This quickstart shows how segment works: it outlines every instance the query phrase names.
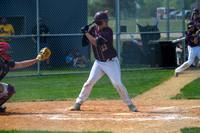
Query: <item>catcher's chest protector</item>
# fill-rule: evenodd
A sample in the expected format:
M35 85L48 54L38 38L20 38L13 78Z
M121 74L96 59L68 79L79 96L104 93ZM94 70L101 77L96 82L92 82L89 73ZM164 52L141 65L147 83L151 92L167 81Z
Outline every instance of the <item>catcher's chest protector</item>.
M10 67L11 67L11 64L10 63L6 61L4 63L0 58L0 81L4 78L9 71Z

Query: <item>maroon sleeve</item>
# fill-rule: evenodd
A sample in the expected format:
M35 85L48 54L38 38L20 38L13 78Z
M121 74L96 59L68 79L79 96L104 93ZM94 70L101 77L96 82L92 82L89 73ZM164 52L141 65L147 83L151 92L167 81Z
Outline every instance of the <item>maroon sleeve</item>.
M93 34L95 30L96 26L94 26L87 32L94 37L94 34Z

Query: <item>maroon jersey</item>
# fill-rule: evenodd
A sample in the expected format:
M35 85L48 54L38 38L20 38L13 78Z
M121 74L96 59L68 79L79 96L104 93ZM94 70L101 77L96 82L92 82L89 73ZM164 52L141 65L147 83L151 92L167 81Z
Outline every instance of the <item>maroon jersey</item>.
M200 17L196 18L197 19L194 18L190 21L193 21L195 26L199 29L200 27Z
M13 61L9 62L7 61L3 62L0 58L0 81L4 78L9 71L12 66L12 69L15 65L15 62Z
M194 43L194 38L193 34L195 34L198 29L195 27L194 31L187 31L186 34L186 41L185 39L186 43L187 44L192 47L195 47L199 45Z
M89 35L90 33L94 38L98 39L99 37L103 39L104 40L104 44L100 45L99 45L96 47L92 45L94 55L95 59L100 60L98 61L102 61L104 62L117 56L117 52L113 46L113 32L111 28L107 27L101 30L100 29L99 31L97 26L92 27L89 31Z

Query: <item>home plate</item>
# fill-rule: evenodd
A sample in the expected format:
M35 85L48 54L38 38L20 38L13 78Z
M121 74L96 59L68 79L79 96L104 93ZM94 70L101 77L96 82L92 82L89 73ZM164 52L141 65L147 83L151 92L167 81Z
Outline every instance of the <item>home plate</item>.
M132 113L114 113L116 114L112 114L115 115L132 115Z

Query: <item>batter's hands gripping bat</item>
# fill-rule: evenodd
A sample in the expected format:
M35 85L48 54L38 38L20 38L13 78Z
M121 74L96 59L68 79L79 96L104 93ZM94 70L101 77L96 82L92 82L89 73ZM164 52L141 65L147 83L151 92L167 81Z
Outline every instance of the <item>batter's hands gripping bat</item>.
M89 29L89 25L90 26L96 22L94 21L91 22L91 23L82 27L80 31L82 33L87 33ZM82 40L82 46L84 47L88 45L89 45L90 41L88 39L85 35L83 35ZM106 9L105 13L109 14L109 11L107 10Z
M197 44L198 42L199 36L200 38L199 34L200 30L199 29L196 33L191 35L192 36L194 37L194 43ZM178 39L172 41L172 43L176 43L182 41L186 39L186 37L182 37Z
M89 26L90 26L96 22L94 21L91 22L91 23L82 27L80 31L81 33L85 33L89 30ZM109 11L107 10L104 12L107 14L109 14Z

